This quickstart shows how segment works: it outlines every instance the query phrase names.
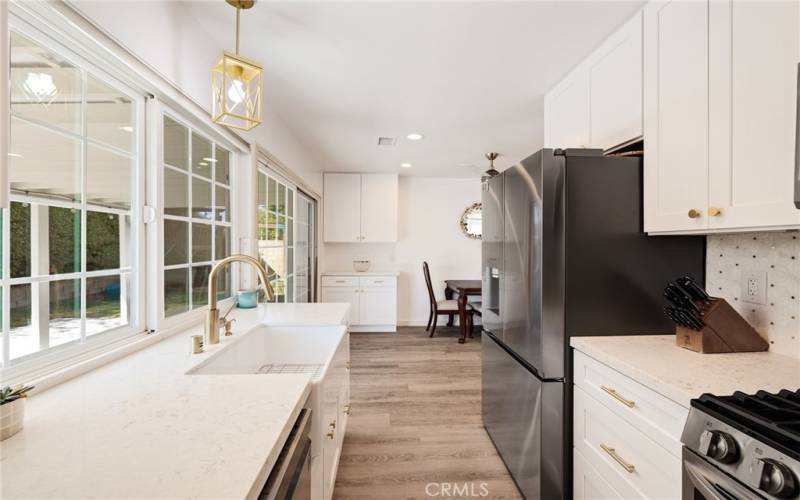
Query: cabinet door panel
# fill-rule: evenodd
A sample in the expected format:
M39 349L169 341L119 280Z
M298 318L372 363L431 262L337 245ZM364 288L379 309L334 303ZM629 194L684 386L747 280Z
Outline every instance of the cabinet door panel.
M573 476L574 500L622 500L624 497L614 490L600 473L590 464L586 460L575 448L573 451Z
M337 436L336 422L338 414L338 388L330 384L326 384L323 405L324 418L323 423L324 430L323 457L323 484L324 498L328 499L332 498L337 469L337 453L339 448Z
M350 303L349 320L350 325L356 325L360 324L359 317L359 294L356 288L336 287L322 287L322 302L331 303Z
M360 294L360 323L364 325L392 325L396 324L397 309L396 298L396 290L393 288L364 288Z
M398 179L397 175L391 174L362 174L361 179L361 241L368 242L392 242L397 241Z
M589 122L589 83L587 71L583 67L568 77L557 87L548 94L546 103L548 124L546 133L547 147L560 148L576 148L589 146L590 139Z
M710 194L709 205L721 209L720 215L709 218L710 227L716 229L800 225L800 211L794 205L794 166L798 63L800 59L800 4L794 1L732 2L715 1L711 3L710 38L712 100L710 108L711 131Z
M591 147L606 149L642 135L642 14L638 13L606 42L593 56L589 68L591 113L590 134Z
M644 158L645 180L645 231L701 230L707 227L706 209L708 197L708 2L671 2L650 2L644 9L644 137L647 150ZM701 216L693 219L688 216L689 209L699 210Z
M360 224L361 198L361 174L324 174L324 195L323 199L324 215L324 241L329 242L360 242L361 229Z

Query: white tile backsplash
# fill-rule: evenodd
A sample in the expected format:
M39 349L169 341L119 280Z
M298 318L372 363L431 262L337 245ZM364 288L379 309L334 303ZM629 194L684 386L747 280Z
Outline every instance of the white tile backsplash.
M776 352L800 358L800 232L775 232L716 235L708 236L707 245L707 289L710 294L724 298L740 312L770 343L770 350ZM767 299L764 305L750 303L742 300L743 276L752 271L764 271L767 276Z

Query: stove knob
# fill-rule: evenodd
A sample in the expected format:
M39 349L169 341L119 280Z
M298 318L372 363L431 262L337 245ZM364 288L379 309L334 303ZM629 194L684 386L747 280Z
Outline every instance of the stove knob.
M700 437L700 452L706 456L722 463L733 463L739 458L738 448L735 439L729 434L719 431L704 430Z
M783 463L773 459L765 459L756 459L756 466L761 469L759 489L779 498L791 498L795 496L798 490L798 482L793 472Z

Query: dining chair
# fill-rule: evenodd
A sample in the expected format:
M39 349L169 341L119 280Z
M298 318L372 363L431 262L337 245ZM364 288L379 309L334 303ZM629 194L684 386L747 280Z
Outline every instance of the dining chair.
M458 300L445 300L437 301L435 295L430 276L428 263L423 261L423 272L428 292L430 303L430 312L428 322L425 331L430 331L429 337L433 337L437 323L437 319L439 315L447 316L451 319L459 313L458 304ZM467 331L472 332L472 315L474 311L471 306L467 303Z

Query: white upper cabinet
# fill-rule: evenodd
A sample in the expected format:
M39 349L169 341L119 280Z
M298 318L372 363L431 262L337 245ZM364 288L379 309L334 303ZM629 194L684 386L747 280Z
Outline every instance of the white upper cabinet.
M398 176L393 174L363 174L361 178L361 241L368 242L397 242L398 185Z
M324 241L329 242L343 242L360 241L361 233L361 174L324 174L324 183L323 209L324 217Z
M708 2L651 2L644 7L644 133L645 146L644 167L645 207L645 231L705 230L708 223L706 210L708 189L708 52L707 48L708 22Z
M710 5L710 30L709 37L711 60L709 75L712 92L709 111L710 133L709 207L718 215L709 217L709 228L713 230L782 227L797 227L800 223L800 211L794 205L794 185L795 139L798 68L800 60L800 1L735 2L714 0Z
M642 135L642 13L639 12L601 46L593 55L589 63L590 101L590 143L595 147L606 149Z
M606 149L642 135L642 16L640 12L613 34L585 60L545 96L545 146L554 148L589 147Z
M800 5L795 1L732 2L728 0L714 0L710 2L652 2L645 7L644 73L645 157L645 231L703 233L798 228L800 224L800 211L794 205L793 187L798 67L800 60Z
M588 147L590 142L589 133L589 93L588 76L585 68L579 67L565 79L545 97L545 146L556 148L575 148Z
M392 174L337 174L324 174L324 194L323 198L324 218L324 242L392 242L397 240L398 175Z

